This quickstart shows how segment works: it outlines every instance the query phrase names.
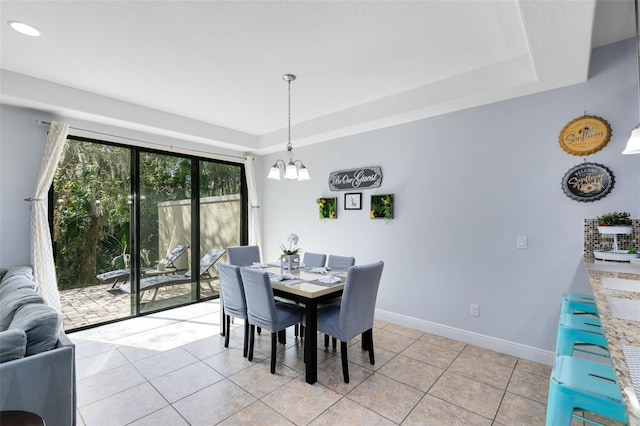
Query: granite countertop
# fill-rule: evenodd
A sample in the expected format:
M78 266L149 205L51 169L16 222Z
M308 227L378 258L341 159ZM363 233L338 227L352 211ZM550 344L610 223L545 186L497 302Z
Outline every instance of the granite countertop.
M623 350L624 346L640 348L640 322L620 319L613 316L606 297L613 297L623 299L640 301L640 264L633 264L622 262L613 262L601 261L585 258L586 267L592 290L596 300L598 310L609 348L612 360L629 416L629 424L640 426L640 416L636 401L630 401L624 390L633 388L629 371ZM616 279L638 281L638 291L626 291L603 287L603 280ZM628 281L624 282L633 285L636 283Z

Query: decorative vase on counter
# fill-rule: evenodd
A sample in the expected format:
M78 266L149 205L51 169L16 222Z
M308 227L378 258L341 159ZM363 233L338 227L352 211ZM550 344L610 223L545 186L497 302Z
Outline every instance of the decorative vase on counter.
M281 271L285 271L290 273L299 268L300 260L300 256L296 254L297 255L283 255L281 258Z

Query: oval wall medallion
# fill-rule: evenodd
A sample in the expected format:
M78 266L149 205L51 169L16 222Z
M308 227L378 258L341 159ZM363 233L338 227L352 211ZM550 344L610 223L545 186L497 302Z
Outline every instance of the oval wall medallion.
M594 116L585 116L587 115L575 119L568 123L561 131L559 137L559 144L564 151L572 155L579 156L584 156L592 154L604 148L611 138L611 128L607 121L602 118Z
M603 198L611 192L615 182L614 176L608 168L602 165L595 163L585 163L570 168L564 176L562 180L562 188L565 194L572 199L581 202L591 202Z

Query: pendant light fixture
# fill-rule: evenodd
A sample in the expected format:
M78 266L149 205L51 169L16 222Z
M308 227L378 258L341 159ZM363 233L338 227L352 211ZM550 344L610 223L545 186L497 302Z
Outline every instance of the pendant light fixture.
M283 173L286 180L296 180L301 181L311 179L307 169L301 161L293 159L293 149L291 141L291 97L290 92L291 82L295 80L296 76L292 74L285 74L282 78L288 82L288 133L287 156L290 158L287 164L284 160L278 159L271 168L267 177L270 179L280 180Z
M637 61L638 90L638 107L640 113L640 43L639 38L640 38L638 18L638 0L635 0L635 26L636 32L635 36L636 40L636 51L635 53ZM625 149L621 154L640 154L640 121L634 128L628 141Z

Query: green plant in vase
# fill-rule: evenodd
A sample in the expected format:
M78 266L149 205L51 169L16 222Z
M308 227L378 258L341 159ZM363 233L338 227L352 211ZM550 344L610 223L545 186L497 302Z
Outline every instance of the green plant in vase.
M604 214L601 216L597 217L598 226L628 226L632 225L631 214L627 212L614 212L616 211Z
M297 245L299 238L295 233L291 233L287 240L287 245L283 244L279 247L281 247L283 253L281 254L280 259L286 258L288 256L295 256L299 254L300 249Z
M336 219L337 217L336 208L337 198L318 198L317 203L319 207L319 215L320 219Z

